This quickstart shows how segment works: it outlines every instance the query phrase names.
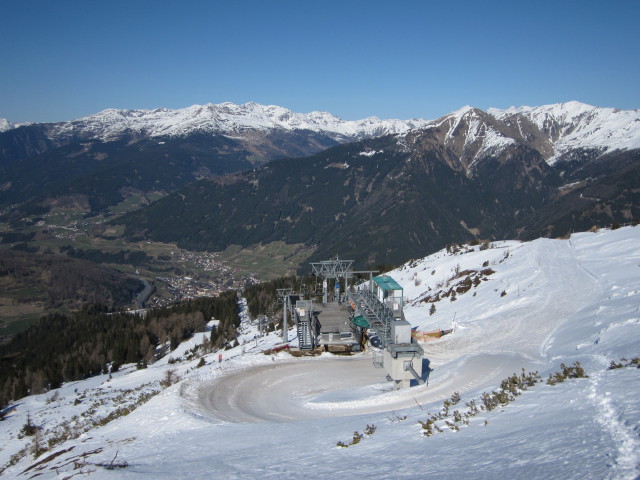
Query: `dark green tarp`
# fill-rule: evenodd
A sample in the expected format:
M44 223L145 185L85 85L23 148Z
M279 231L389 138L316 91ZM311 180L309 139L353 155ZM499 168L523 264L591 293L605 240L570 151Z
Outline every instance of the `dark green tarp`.
M365 328L370 328L370 326L367 320L361 315L360 315L353 318L352 322L357 326Z

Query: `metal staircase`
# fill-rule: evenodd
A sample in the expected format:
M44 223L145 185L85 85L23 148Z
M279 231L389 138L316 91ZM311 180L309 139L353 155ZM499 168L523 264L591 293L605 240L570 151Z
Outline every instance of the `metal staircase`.
M393 312L386 305L379 301L375 295L367 289L361 289L359 290L347 291L347 295L349 299L355 306L356 310L360 312L367 320L380 339L382 348L385 348L391 341L391 327L394 320Z
M309 300L298 300L292 310L292 314L295 319L298 340L300 350L312 350L316 348L317 344L317 321L314 315L313 302Z
M310 322L308 318L300 318L297 323L297 335L299 342L299 348L302 350L314 350L314 344Z

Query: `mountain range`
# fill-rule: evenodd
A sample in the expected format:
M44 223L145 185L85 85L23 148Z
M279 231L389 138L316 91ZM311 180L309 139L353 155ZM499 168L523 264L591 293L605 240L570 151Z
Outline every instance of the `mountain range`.
M327 112L296 113L282 107L271 105L267 106L251 102L240 105L227 102L220 104L196 105L182 109L126 110L108 109L93 115L67 122L48 124L47 136L58 143L67 139L83 138L88 139L114 140L130 134L153 137L176 136L186 136L196 133L220 134L241 136L250 131L263 130L308 131L324 134L337 140L352 140L391 133L398 133L427 124L425 120L417 119L405 121L399 120L381 120L375 117L354 121L345 121ZM4 131L17 127L6 119L0 119L0 131Z
M7 122L0 122L5 131L0 134L0 207L3 219L18 227L22 218L42 214L55 205L75 205L90 214L102 213L132 195L164 197L142 209L113 221L125 225L127 238L172 241L188 248L218 250L235 243L244 246L276 240L314 245L318 256L353 255L357 260L398 262L427 253L453 241L562 235L597 224L631 221L640 218L639 180L640 110L623 111L570 102L544 106L481 110L467 106L435 120L381 120L374 117L348 122L326 112L296 113L281 107L247 104L198 105L178 110L110 110L69 122L13 126Z
M10 207L9 218L19 218L40 213L52 204L82 204L91 212L102 211L134 194L145 196L152 192L164 195L198 179L241 170L264 164L276 158L304 157L343 142L390 133L404 132L424 122L369 119L349 123L325 112L298 114L280 107L254 104L237 105L226 103L218 105L195 106L179 110L106 110L95 115L68 122L14 126L6 120L0 122L0 171L3 181L0 185L0 209Z
M273 105L266 106L251 102L240 105L231 103L196 105L182 109L126 110L110 109L72 121L43 124L15 124L0 118L0 133L19 128L38 127L53 146L80 140L100 140L105 142L128 137L184 137L199 133L216 134L245 138L256 132L293 131L315 132L341 142L357 140L418 129L448 127L447 136L451 137L462 119L477 118L467 125L470 145L483 136L486 148L519 140L540 147L548 154L552 152L557 155L576 148L639 148L638 129L640 114L638 110L623 111L610 108L600 108L574 101L565 103L533 107L514 107L504 110L492 108L486 112L467 106L436 120L413 119L407 120L369 118L353 121L345 121L328 112L295 113L285 108ZM490 128L486 129L488 118L492 117Z
M224 135L230 138L247 140L259 132L312 132L340 143L419 129L446 129L446 138L452 138L459 127L467 128L465 146L481 146L480 151L516 141L524 142L542 151L550 162L563 153L578 148L627 149L640 147L638 132L640 120L639 110L622 111L610 108L600 108L573 101L568 103L531 107L514 107L504 110L492 108L486 112L467 106L436 120L413 119L407 120L369 118L353 121L345 121L328 112L295 113L285 108L273 105L266 106L251 102L240 105L231 103L196 105L182 109L126 110L108 109L93 115L66 122L38 124L15 124L0 118L0 133L13 130L12 135L19 134L16 129L38 130L42 133L41 137L49 147L59 146L83 140L105 142L127 138L187 137L196 134ZM10 160L13 156L4 144L1 152L3 161Z

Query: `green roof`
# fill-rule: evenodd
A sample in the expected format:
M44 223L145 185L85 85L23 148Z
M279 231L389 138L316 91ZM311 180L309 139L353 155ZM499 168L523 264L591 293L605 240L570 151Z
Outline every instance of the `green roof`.
M382 290L390 291L395 290L403 291L403 289L392 277L385 275L381 276L375 277L373 279L379 286Z

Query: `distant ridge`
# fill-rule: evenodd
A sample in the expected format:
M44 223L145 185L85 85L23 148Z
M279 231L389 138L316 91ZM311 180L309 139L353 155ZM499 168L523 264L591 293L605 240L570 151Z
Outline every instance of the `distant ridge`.
M414 128L425 126L428 122L424 120L381 120L375 117L354 121L345 121L330 113L317 111L305 114L293 112L283 107L272 105L263 105L252 102L239 105L227 102L218 104L194 105L183 109L125 110L108 109L80 119L56 124L51 133L52 137L71 135L86 135L104 140L117 138L125 133L134 133L152 136L185 136L195 132L240 135L250 130L305 130L327 134L338 141L355 140L393 133L402 133Z
M46 138L59 145L78 139L113 141L125 136L152 137L183 137L198 133L223 135L233 138L247 139L254 132L297 132L308 131L326 136L339 143L377 137L389 134L404 134L411 130L436 129L444 132L445 145L458 147L452 140L464 133L464 149L469 157L469 163L486 152L505 147L516 142L523 142L539 150L549 163L554 163L562 154L577 148L608 150L640 148L640 110L621 110L597 107L574 101L569 102L532 107L525 106L502 109L490 108L486 112L468 105L435 120L415 119L404 120L370 117L360 120L346 121L328 112L297 113L281 106L260 104L253 102L238 105L230 102L215 104L195 105L180 109L125 110L109 109L71 121L47 124ZM0 118L0 133L20 126Z

